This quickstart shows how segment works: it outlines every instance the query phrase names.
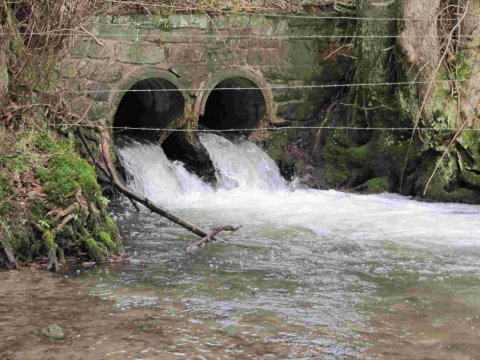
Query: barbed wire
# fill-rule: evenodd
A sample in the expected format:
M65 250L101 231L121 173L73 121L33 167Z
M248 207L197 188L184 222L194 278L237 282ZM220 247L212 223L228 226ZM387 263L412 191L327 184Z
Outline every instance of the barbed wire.
M117 126L101 126L107 129L122 131L138 131L161 132L180 132L184 133L189 132L212 132L223 133L242 132L265 131L299 130L318 130L322 129L327 130L344 130L367 131L410 131L414 130L427 131L443 131L454 132L462 130L463 131L480 131L480 128L451 128L453 127L443 128L427 127L423 128L407 127L363 127L341 126L277 126L250 128L226 129L190 129L143 127ZM63 123L61 124L50 124L49 126L59 127L68 126L66 127L89 128L97 128L97 125L89 124L77 124Z
M218 33L214 34L171 34L166 31L164 37L185 38L194 38L217 39L225 41L231 39L269 39L273 40L324 39L378 39L423 38L429 38L438 39L449 38L449 35L433 35L429 34L415 35L331 35L266 35L223 35ZM6 36L8 35L12 36L16 35L29 36L50 36L79 37L92 38L92 34L76 30L69 32L65 32L59 33L53 30L46 32L0 32L0 35ZM156 34L137 34L112 34L94 35L104 39L110 40L120 38L158 38L161 40L163 36ZM459 39L466 38L472 38L471 35L458 34L454 36Z
M89 94L116 93L146 93L169 92L200 92L223 91L237 91L260 90L280 90L303 89L341 88L353 87L380 86L418 85L430 83L430 81L410 81L408 82L393 82L371 83L359 83L337 84L300 85L285 85L266 87L229 87L201 88L171 88L157 89L153 88L143 89L104 89L78 90L60 89L55 91L45 92L48 93L66 93ZM434 81L434 83L453 82L464 82L469 81L466 79L447 79Z

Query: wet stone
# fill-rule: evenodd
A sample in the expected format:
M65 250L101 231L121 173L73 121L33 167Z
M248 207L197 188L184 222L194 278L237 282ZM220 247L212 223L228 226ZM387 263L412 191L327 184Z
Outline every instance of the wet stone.
M63 328L59 326L54 324L55 325L50 325L45 327L41 329L40 334L45 337L49 338L53 340L61 340L65 337L65 333Z

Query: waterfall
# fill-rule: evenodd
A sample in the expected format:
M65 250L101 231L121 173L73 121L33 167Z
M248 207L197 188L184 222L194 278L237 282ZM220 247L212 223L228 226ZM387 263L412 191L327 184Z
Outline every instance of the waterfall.
M431 204L418 202L396 195L361 195L330 191L307 189L291 191L273 160L254 143L240 139L231 140L214 134L207 133L200 135L200 141L207 150L215 169L217 181L216 187L206 183L196 175L188 171L181 162L169 160L158 143L129 141L117 144L117 153L126 173L128 186L135 191L144 195L151 200L188 216L197 213L199 218L215 224L244 224L248 226L300 226L323 236L333 236L358 241L390 239L405 243L433 242L438 244L467 245L480 244L479 207L454 204Z
M128 185L131 189L144 195L151 200L168 204L181 202L185 197L194 194L210 193L216 191L212 186L204 182L196 175L189 172L181 162L176 161L172 162L166 156L162 148L158 143L148 142L141 142L122 139L117 145L117 153L126 172ZM231 190L235 188L239 188L246 191L251 190L277 191L287 189L287 184L280 174L279 168L271 158L255 144L249 141L238 139L233 142L218 135L206 133L200 135L200 141L207 150L214 165L217 182L217 190Z
M213 134L205 133L200 135L200 140L207 150L216 170L217 183L219 188L230 190L237 187L247 189L257 189L274 191L286 189L286 183L280 174L279 168L271 158L254 143L246 140L237 140L233 142L223 137Z
M133 190L143 195L152 200L162 204L167 203L174 203L180 201L183 195L190 193L200 193L213 192L213 188L209 185L205 183L197 176L187 171L182 163L177 161L171 162L166 156L162 148L158 143L146 142L141 142L130 140L127 141L123 140L117 146L117 154L125 170L127 177L127 185Z

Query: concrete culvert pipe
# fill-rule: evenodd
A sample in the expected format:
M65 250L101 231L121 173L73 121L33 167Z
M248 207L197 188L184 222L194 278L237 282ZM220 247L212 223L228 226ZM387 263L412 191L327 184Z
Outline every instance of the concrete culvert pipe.
M262 92L255 83L250 80L240 77L232 77L219 82L209 96L206 103L204 113L199 120L199 126L205 128L217 130L232 129L252 129L258 126L261 120L265 117L267 110L266 102ZM246 135L252 131L245 131Z
M132 92L126 92L119 104L114 120L114 127L139 128L154 128L158 129L167 128L174 128L176 121L184 115L185 101L184 97L177 87L169 81L162 78L149 78L138 82L131 88ZM135 135L147 138L158 137L159 134L154 131L147 131L135 130L129 129L128 132Z

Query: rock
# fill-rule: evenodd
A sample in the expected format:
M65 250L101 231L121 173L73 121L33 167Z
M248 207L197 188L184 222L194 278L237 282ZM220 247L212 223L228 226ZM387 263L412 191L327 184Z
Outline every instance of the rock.
M83 268L91 268L95 266L96 264L96 262L83 262L82 265Z
M51 339L54 340L61 340L65 337L65 333L63 328L57 325L51 325L44 327L40 332L41 335Z

